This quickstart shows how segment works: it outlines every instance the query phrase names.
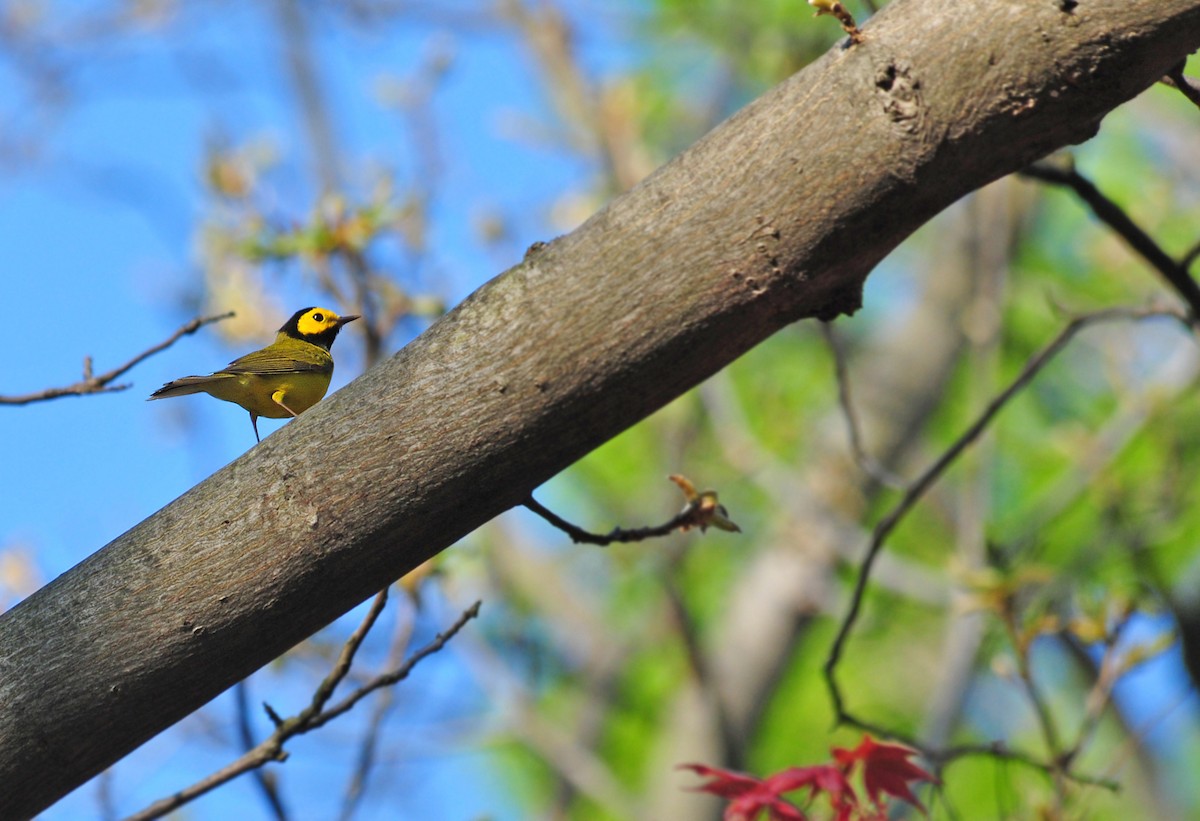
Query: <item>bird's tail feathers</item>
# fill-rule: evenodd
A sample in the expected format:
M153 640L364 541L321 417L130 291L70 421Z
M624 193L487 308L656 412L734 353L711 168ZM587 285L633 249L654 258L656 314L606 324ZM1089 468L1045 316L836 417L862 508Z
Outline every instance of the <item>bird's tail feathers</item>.
M214 375L207 376L189 376L171 381L152 393L148 399L152 400L205 392L212 386L215 380Z

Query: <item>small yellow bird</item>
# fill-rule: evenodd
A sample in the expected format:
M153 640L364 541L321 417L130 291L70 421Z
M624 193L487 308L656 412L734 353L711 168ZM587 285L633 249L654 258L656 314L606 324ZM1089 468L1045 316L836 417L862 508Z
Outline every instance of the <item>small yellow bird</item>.
M261 441L257 429L258 417L284 418L297 416L321 400L328 390L334 367L330 349L343 325L360 317L356 315L342 316L323 308L309 307L296 312L280 329L274 342L266 347L236 359L224 369L207 376L188 376L168 382L150 396L151 400L204 392L216 398L238 404L249 412L257 442Z

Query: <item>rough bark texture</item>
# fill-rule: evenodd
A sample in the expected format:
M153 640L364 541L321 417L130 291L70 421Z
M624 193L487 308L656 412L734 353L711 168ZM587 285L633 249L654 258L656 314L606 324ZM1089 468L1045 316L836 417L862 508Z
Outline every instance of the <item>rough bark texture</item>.
M854 311L866 275L898 242L958 197L1059 147L1092 136L1103 114L1146 88L1200 43L1200 0L1080 0L895 0L866 27L867 42L834 50L738 114L576 231L541 248L481 289L408 347L0 617L0 818L22 818L39 810L456 539L522 500L533 488L792 321Z

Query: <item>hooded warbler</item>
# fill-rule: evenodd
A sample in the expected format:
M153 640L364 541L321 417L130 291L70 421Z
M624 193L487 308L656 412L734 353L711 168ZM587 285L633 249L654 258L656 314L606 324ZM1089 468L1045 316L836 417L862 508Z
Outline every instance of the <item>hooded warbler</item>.
M325 397L335 365L329 350L343 325L360 317L356 315L342 316L323 308L309 307L296 312L280 329L273 343L262 349L240 357L221 370L207 376L188 376L168 382L150 396L151 400L204 392L219 399L238 404L249 412L256 439L260 441L256 423L259 417L276 418L294 417L308 409Z

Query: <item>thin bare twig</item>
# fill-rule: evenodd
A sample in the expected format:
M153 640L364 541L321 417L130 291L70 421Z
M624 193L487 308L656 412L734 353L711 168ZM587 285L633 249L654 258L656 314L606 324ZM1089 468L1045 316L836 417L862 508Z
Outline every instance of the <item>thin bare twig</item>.
M417 665L427 657L441 650L470 620L478 616L481 602L477 602L461 614L452 626L410 657L398 668L375 677L355 690L331 707L325 707L336 687L348 672L355 653L381 612L386 601L386 588L375 599L366 617L346 643L334 667L317 688L308 707L290 718L282 719L271 709L264 705L276 728L273 734L248 753L202 780L169 797L156 802L140 812L128 817L125 821L149 821L163 816L186 803L217 788L240 775L273 761L286 761L285 743L293 737L311 731L346 713L363 698L378 689L395 684L407 677Z
M1033 677L1030 662L1029 643L1022 640L1020 628L1012 602L1009 601L1001 614L1004 627L1014 652L1017 674L1026 692L1026 696L1035 713L1049 756L1055 763L1054 769L1056 776L1062 764L1063 753L1058 730L1051 711Z
M522 504L552 525L568 534L573 542L607 546L613 543L627 543L665 536L677 530L684 531L696 526L703 532L712 527L730 532L740 532L740 528L728 518L728 514L723 505L719 504L716 492L711 490L698 492L690 481L681 475L673 474L668 478L679 487L685 495L686 503L682 511L664 524L633 529L615 528L607 534L591 533L569 522L543 506L530 495Z
M77 396L126 390L131 384L110 384L147 358L166 349L184 336L192 334L206 325L235 316L232 311L220 315L196 318L181 327L166 340L144 351L118 367L99 375L92 374L92 357L84 357L83 378L74 384L21 395L7 396L0 395L0 405L22 405L69 396Z
M1095 324L1114 321L1137 321L1154 318L1172 318L1185 323L1190 322L1190 318L1171 308L1114 308L1076 317L1071 320L1052 341L1030 359L1011 383L990 402L981 414L909 487L891 511L876 524L861 565L848 610L836 635L824 666L824 674L838 725L847 724L878 732L881 728L874 727L853 716L846 708L843 695L836 679L836 669L850 634L860 614L872 568L886 540L906 515L967 447L977 440L1007 403L1029 384L1046 365L1056 357L1081 330ZM920 744L912 744L918 749L922 749ZM895 733L884 733L895 738Z
M905 484L902 478L893 473L867 453L863 444L859 420L853 404L850 389L850 381L844 355L831 323L821 322L820 326L824 337L832 353L838 389L838 397L844 419L845 418L853 457L858 467L873 480L886 487L900 490Z
M933 747L894 729L846 714L842 724L882 738L889 738L916 750L939 770L961 758L982 756L1021 764L1049 775L1057 773L1063 778L1080 785L1101 787L1115 792L1120 789L1120 784L1111 778L1063 770L1061 763L1050 760L1043 760L1024 752L1012 749L1000 741L984 744L959 744L942 748Z
M1021 751L1011 749L1001 741L984 744L960 744L941 748L933 747L894 729L847 714L840 723L878 737L889 738L916 750L939 770L958 759L981 756L1020 764L1051 776L1057 775L1074 783L1086 786L1097 786L1112 791L1119 791L1121 785L1112 778L1075 772L1065 768L1062 761L1041 759Z
M482 603L477 601L460 615L459 619L446 631L437 635L434 640L408 658L404 664L391 672L377 676L351 693L344 699L314 717L307 729L311 729L321 726L347 712L366 696L377 690L397 683L407 677L419 662L439 651L472 619L477 617Z
M541 517L553 526L565 532L574 543L583 543L607 546L613 543L623 543L634 542L668 535L686 524L686 512L678 515L662 525L631 529L614 528L607 534L598 534L587 531L562 518L542 505L531 496L523 504L527 508Z
M1136 613L1131 606L1121 612L1116 622L1108 632L1104 639L1104 651L1099 663L1095 682L1089 692L1085 701L1085 712L1075 742L1060 755L1065 765L1076 759L1095 734L1101 720L1112 699L1112 693L1122 671L1122 659L1118 652L1118 645L1123 633Z
M1047 773L1053 772L1057 765L1052 762L1044 761L1022 752L1010 749L1000 741L989 744L971 744L957 745L939 750L924 750L917 746L924 756L940 768L961 758L982 756L1017 763ZM1072 772L1064 772L1064 777L1077 784L1100 787L1115 792L1120 791L1120 785L1115 779Z
M1098 218L1112 229L1136 252L1152 265L1186 303L1193 318L1200 317L1200 287L1188 273L1187 266L1176 261L1114 202L1097 189L1093 183L1079 173L1072 164L1061 166L1051 162L1043 161L1032 164L1021 171L1021 175L1047 183L1070 188L1089 206Z
M234 687L237 729L243 752L248 753L254 749L256 745L252 728L249 701L249 688L247 680L243 680ZM253 771L254 780L277 821L287 821L289 815L280 793L277 780L272 773L268 773L260 768Z
M297 723L309 724L312 718L320 714L336 688L349 672L355 655L385 607L388 596L388 589L384 588L376 596L363 620L344 645L334 666L330 672L322 681L314 693L309 706L296 717Z
M815 16L830 15L837 19L852 44L857 44L863 42L863 36L849 10L838 0L808 0L809 4L817 9Z
M379 742L383 730L384 720L395 702L395 690L385 689L375 702L365 731L360 741L354 771L345 789L339 818L343 821L350 821L366 792L369 776L377 757ZM398 619L385 666L392 667L401 663L406 649L410 644L416 618L402 620Z

